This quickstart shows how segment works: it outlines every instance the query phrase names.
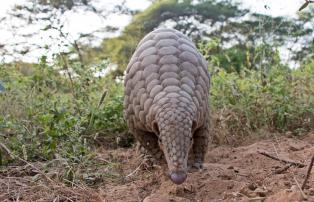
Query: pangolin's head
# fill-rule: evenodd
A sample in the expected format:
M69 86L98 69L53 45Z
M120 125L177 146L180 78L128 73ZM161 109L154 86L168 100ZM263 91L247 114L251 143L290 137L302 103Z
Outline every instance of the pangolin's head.
M170 110L163 110L163 113L159 113L157 120L157 124L159 136L159 145L164 154L168 166L169 172L169 176L172 182L176 184L182 184L186 180L187 176L187 165L189 152L192 147L193 143L192 128L192 120L186 111L178 109L174 110L168 109Z

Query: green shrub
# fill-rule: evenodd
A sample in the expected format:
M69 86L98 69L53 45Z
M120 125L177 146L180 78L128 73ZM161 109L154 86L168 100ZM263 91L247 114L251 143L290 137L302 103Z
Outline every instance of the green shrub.
M314 75L314 63L303 66L304 67L298 69L292 70L284 66L279 66L271 68L267 74L266 79L262 80L260 72L252 70L247 70L241 74L235 73L227 73L222 68L212 76L212 84L210 101L215 121L215 129L219 134L219 129L227 131L225 135L247 135L254 131L265 128L271 131L277 131L281 132L291 130L295 132L313 129L312 123L314 116L314 79L312 75Z
M0 94L0 141L16 155L23 157L26 160L49 160L60 157L68 159L73 162L78 162L82 161L91 154L95 133L99 133L102 136L108 136L112 137L117 136L126 131L126 127L122 115L122 85L109 78L102 78L94 77L92 71L83 71L79 64L71 64L75 72L74 77L63 76L59 74L57 69L53 66L48 65L44 57L38 65L36 65L19 64L2 66L0 70L0 75L6 88L5 92ZM0 163L5 164L14 161L0 146L0 158ZM107 98L103 93L103 89L107 89ZM28 67L27 74L23 69L24 65ZM101 103L100 100L103 95Z

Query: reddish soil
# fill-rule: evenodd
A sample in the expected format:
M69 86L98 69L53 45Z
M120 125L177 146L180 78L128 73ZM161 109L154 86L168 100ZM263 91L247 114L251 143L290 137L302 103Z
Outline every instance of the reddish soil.
M302 194L298 186L302 186L310 160L314 154L314 133L310 133L301 139L293 137L288 138L279 136L236 147L232 146L212 146L208 151L205 162L204 169L200 171L189 173L187 181L181 185L177 186L171 183L164 175L161 167L157 166L153 167L136 152L135 148L110 150L100 150L98 154L99 158L107 160L116 159L121 163L119 169L122 177L118 180L109 182L103 182L94 188L78 185L73 188L60 184L40 183L25 174L21 176L17 176L11 173L0 173L0 201L102 201L109 202L113 201L134 202L138 201L153 202L180 201L184 202L193 201L256 201L276 202L314 201L314 175L311 175ZM275 157L304 164L302 168L294 166L287 167L289 164L272 159L261 154L258 152L265 152Z

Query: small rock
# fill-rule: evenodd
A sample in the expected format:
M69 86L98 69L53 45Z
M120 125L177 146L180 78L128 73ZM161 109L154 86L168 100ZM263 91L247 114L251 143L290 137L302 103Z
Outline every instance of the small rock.
M228 169L234 169L234 167L233 166L229 166L229 167L226 168Z
M219 175L218 177L224 180L231 180L232 178L232 176L225 174L221 174L223 175Z
M254 184L252 183L248 185L248 188L253 191L258 187Z
M234 186L234 184L229 184L228 186L227 184L227 189L232 189Z
M264 190L260 188L257 188L253 191L259 195L257 196L264 197L265 197L267 193L267 190Z
M291 183L288 181L284 181L283 184L287 187L291 187Z

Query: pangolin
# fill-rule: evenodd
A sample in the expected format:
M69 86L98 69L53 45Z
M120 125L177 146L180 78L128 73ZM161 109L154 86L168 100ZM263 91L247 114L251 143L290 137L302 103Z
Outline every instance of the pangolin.
M208 99L210 83L210 78L206 61L189 38L180 32L174 29L159 28L146 35L139 43L127 66L124 84L125 89L124 104L124 116L130 131L139 142L149 153L157 158L161 158L166 160L168 166L170 179L176 184L180 184L184 182L187 177L187 172L188 166L191 167L201 168L203 163L209 140L209 108Z

